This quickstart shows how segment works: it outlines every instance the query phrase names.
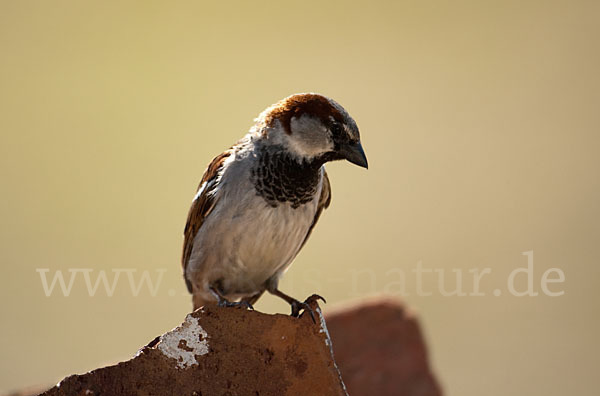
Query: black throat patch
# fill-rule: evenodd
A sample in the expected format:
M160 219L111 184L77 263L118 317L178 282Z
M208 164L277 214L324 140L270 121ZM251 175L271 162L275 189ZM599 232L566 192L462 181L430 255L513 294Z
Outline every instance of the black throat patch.
M271 149L263 148L259 151L257 164L251 171L251 177L257 194L265 199L270 206L277 207L279 203L290 202L293 209L312 201L317 190L320 177L320 169L324 161L318 160L310 162L299 162L282 149Z

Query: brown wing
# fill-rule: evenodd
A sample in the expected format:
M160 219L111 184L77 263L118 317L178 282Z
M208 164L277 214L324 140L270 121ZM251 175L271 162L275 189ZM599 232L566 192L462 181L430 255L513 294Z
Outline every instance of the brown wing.
M216 186L217 177L223 166L224 161L232 154L232 150L228 150L214 158L204 173L199 185L197 195L192 203L188 216L184 231L184 241L182 259L183 272L187 287L190 293L192 293L192 287L191 283L186 276L186 268L192 252L194 239L204 220L214 207L214 198L212 193Z
M307 241L320 217L323 210L329 207L331 200L331 189L329 179L326 171L324 171L323 181L323 185L317 208L314 219L300 248L301 249Z

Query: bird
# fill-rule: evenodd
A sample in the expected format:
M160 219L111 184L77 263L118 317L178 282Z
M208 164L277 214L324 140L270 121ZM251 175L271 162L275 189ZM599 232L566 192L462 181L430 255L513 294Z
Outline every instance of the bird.
M265 291L286 301L291 307L291 315L298 317L301 311L308 311L314 319L309 299L324 299L316 294L301 302L278 289L279 280L308 240L324 209L329 207L331 200L331 186L324 166L328 161L345 160L368 170L367 158L363 149L357 124L344 108L334 100L316 93L301 93L289 96L270 106L259 115L246 135L234 145L215 157L205 170L189 210L185 226L182 260L184 278L195 310L209 304L251 308Z

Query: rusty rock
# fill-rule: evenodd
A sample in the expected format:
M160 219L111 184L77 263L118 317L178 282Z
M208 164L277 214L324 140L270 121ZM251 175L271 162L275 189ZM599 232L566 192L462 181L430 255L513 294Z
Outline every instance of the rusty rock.
M94 370L86 374L69 376L43 394L48 396L69 395L145 395L195 395L199 396L224 395L248 396L289 395L347 395L338 370L333 359L330 340L318 305L314 302L313 307L318 316L316 325L307 314L297 318L279 314L272 315L236 308L205 307L188 315L182 325L152 341L130 360L115 365Z
M329 313L326 317L333 344L335 358L350 395L355 396L440 396L442 392L430 369L425 345L419 324L414 316L398 301L389 299L377 299L362 304L349 306Z

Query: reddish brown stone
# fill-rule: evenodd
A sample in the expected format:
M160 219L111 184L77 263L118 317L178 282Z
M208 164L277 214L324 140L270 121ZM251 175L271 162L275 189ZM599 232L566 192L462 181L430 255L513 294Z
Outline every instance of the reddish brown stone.
M438 396L442 394L441 390L429 367L426 348L418 322L412 314L408 313L405 307L397 301L388 299L379 299L331 312L326 317L329 330L333 343L335 358L350 395L355 396L393 396Z
M86 374L67 377L56 386L43 394L48 396L69 395L145 395L195 395L199 396L224 395L248 396L287 395L347 395L332 356L329 338L316 302L314 308L318 312L316 325L307 314L298 319L285 315L271 315L234 308L207 307L190 314L181 326L153 341L130 360L113 366L97 369Z

